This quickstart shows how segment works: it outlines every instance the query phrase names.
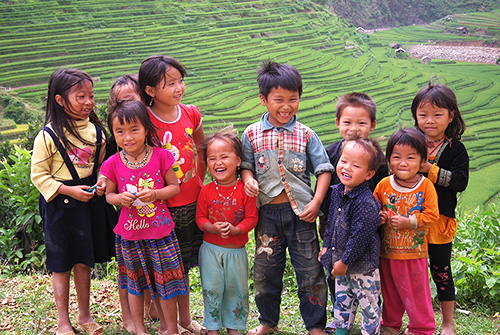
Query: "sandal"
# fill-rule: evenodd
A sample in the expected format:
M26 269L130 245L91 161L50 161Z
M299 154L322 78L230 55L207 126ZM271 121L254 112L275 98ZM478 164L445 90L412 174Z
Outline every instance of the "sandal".
M190 332L197 335L204 335L208 333L208 330L196 321L192 320L191 322L185 329Z
M97 323L95 322L87 322L89 323L79 324L78 325L78 329L83 331L89 334L90 335L95 335L102 334L104 328Z
M181 335L192 335L192 332L187 329L186 329L183 327L178 323L177 326L178 334ZM164 335L168 335L167 334L167 333L168 330L164 332Z
M272 334L277 331L277 326L273 327L263 326L265 325L259 325L259 326L255 328L248 331L247 334L248 335L263 335ZM266 332L262 332L262 328L265 327L269 328L270 329Z

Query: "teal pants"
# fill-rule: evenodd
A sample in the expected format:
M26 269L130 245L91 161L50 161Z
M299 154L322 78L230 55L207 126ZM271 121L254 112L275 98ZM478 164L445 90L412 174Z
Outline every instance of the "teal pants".
M219 330L223 328L241 330L246 330L246 324L249 311L249 294L248 281L249 275L248 256L245 248L234 249L221 247L204 241L200 248L199 257L199 265L203 292L204 312L204 316L203 325L209 330Z

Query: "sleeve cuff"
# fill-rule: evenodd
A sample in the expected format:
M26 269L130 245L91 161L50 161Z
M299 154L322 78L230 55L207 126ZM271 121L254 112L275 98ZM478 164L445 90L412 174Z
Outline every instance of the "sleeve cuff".
M335 170L332 164L328 163L322 163L316 167L315 172L314 172L316 176L317 176L325 172L332 172Z
M416 216L415 215L411 215L410 217L409 215L410 227L410 228L415 229L419 228L418 227L418 221Z

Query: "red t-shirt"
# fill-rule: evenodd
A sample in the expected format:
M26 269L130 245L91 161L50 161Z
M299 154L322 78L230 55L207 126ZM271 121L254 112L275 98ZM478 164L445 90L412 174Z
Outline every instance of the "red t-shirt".
M154 113L148 106L148 112L153 123L157 128L157 134L161 143L158 145L169 150L176 159L172 167L177 177L180 187L180 193L177 195L167 200L168 207L175 207L187 205L197 201L198 195L203 186L203 182L197 173L197 161L193 138L193 133L199 129L202 125L202 119L200 111L195 105L189 105L179 104L179 111L177 119L171 122L164 121L154 114Z
M256 206L256 197L251 197L247 196L244 190L244 184L239 180L235 190L233 186L227 187L219 186L219 191L217 191L215 183L213 181L202 188L198 199L196 215L196 221L201 230L204 224L208 220L212 223L220 221L229 222L234 226L238 226L241 230L241 235L232 235L227 238L222 238L220 235L204 232L204 241L217 245L234 244L234 245L243 246L248 242L248 232L257 226L258 216L258 210Z

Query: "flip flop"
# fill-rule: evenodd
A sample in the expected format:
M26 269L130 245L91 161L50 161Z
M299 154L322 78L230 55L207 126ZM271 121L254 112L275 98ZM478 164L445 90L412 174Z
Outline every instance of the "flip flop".
M266 327L268 326L265 326L261 325L257 327L248 331L247 334L248 335L262 335L273 334L276 330L277 332L277 326L274 327L267 327L270 328L271 329L266 332L260 332L259 329L261 327Z
M81 330L89 334L90 335L95 335L102 334L103 332L103 327L98 324L99 323L93 322L87 322L89 323L79 324L78 325L79 330Z
M190 332L197 335L203 335L208 333L208 330L196 321L192 320L191 322L185 329Z

